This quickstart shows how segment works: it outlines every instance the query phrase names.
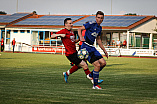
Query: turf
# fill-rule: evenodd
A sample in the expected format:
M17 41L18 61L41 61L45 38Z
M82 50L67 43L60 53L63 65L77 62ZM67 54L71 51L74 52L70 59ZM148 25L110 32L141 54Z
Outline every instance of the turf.
M100 79L103 79L105 81L100 85L103 89L101 90L93 90L91 82L87 79L82 69L79 70L71 75L70 76L66 84L63 79L62 72L66 71L71 68L69 62L64 55L44 54L22 53L0 53L0 104L153 104L157 103L157 59L132 58L113 57L109 57L109 59L105 58L107 62L107 66L100 72ZM89 69L92 71L94 67L89 63Z

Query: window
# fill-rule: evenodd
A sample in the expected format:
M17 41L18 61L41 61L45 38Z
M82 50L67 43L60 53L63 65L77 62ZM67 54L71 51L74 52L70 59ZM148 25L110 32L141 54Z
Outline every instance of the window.
M50 31L45 31L45 40L48 39L50 39L49 32Z
M15 30L12 32L17 33L18 33L18 30Z
M27 30L27 33L30 33L30 30Z
M6 44L10 44L10 31L7 31L6 36Z
M38 45L39 44L38 37L38 32L36 31L32 31L32 38L31 42L33 42L30 44L34 45Z
M49 45L50 45L50 32L49 31L45 31L45 37L44 44Z
M39 32L39 40L43 40L44 39L43 36L43 32Z
M24 33L26 31L24 30L20 30L20 33Z

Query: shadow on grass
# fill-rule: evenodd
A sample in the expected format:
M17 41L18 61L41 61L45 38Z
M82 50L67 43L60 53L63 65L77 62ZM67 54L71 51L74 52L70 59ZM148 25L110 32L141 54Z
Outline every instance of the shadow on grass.
M120 65L126 65L124 64L109 64L111 65L106 65L107 67Z
M0 58L1 59L15 59L13 58Z

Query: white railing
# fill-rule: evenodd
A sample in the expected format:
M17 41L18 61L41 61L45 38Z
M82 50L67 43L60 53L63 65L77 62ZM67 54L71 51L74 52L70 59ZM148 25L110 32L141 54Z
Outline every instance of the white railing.
M61 53L62 55L65 54L65 47L63 45L59 46L41 46L37 45L35 47L35 45L33 46L25 43L17 42L15 46L15 51L26 52L32 52L39 53L37 52L48 53L52 53L56 54L57 53ZM108 53L109 56L118 56L122 55L133 56L139 56L137 57L146 56L151 56L155 57L153 56L157 57L157 50L149 49L131 49L119 48L115 48L106 46L105 48ZM8 51L12 51L12 45L6 45L7 48L4 48ZM97 47L97 49L103 56L104 54L104 52L100 49L102 48ZM78 50L78 44L76 49ZM142 48L144 47L139 47Z
M139 56L137 57L144 56L151 56L155 57L153 56L157 57L157 50L143 49L131 49L117 48L105 48L108 53L109 56L121 56L119 55L128 56ZM103 55L104 55L104 53L98 46L97 50Z

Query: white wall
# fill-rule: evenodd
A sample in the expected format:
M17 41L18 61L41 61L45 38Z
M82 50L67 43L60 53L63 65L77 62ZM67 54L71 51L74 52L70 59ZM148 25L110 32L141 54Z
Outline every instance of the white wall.
M157 28L157 20L155 19L151 19L153 20L150 20L134 28L129 31L131 32L135 32L148 33L157 33L157 32L153 30L156 28Z
M10 42L11 40L11 43L14 37L15 39L15 41L18 42L25 43L31 45L31 33L27 33L27 31L26 29L24 33L20 33L20 30L18 30L18 33L14 33L13 29L11 32Z

